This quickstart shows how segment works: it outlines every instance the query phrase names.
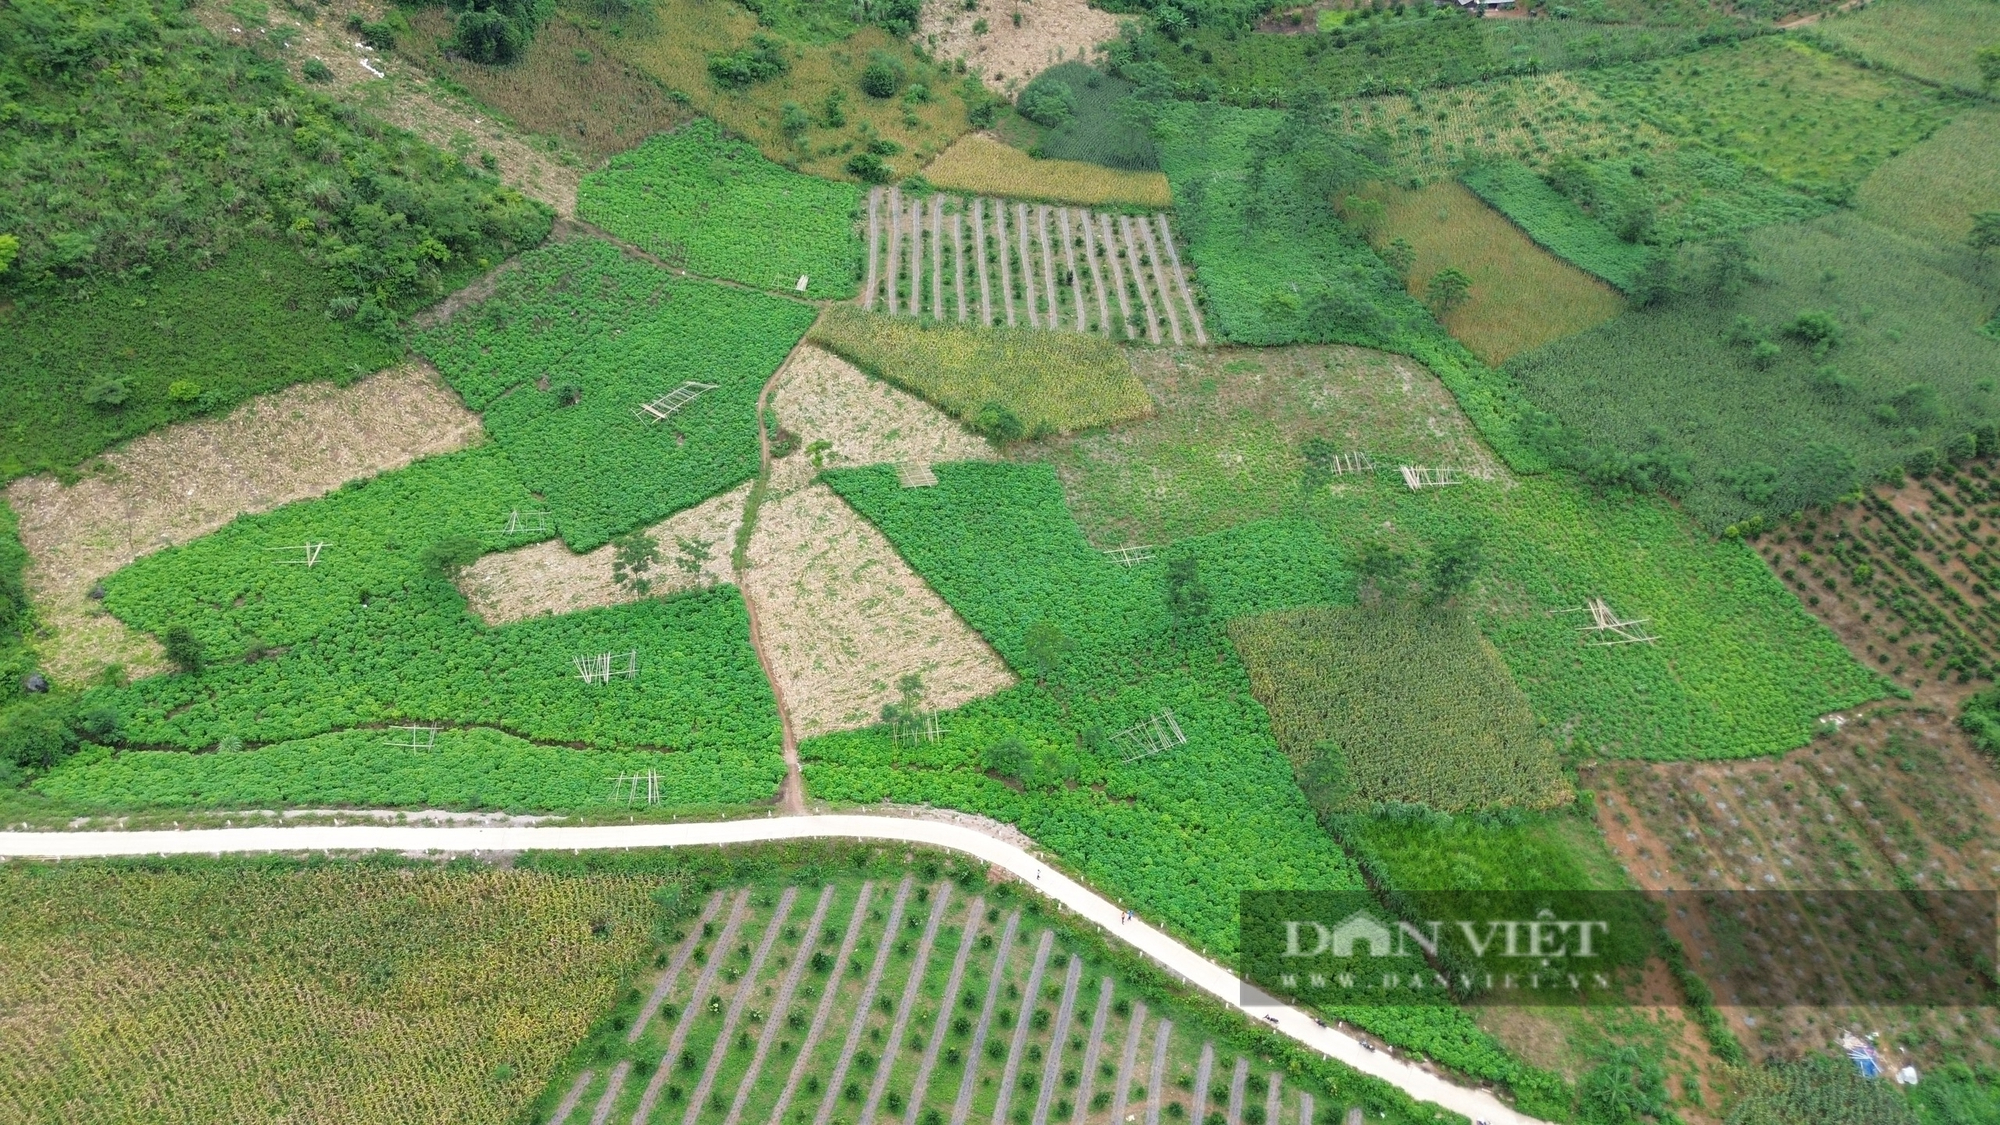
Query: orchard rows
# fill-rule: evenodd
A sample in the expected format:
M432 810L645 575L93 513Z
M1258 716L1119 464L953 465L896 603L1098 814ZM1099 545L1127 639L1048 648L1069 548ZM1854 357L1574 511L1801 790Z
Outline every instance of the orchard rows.
M570 1080L550 1125L698 1125L1093 1125L1201 1122L1219 1114L1230 1125L1308 1125L1315 1120L1315 1097L1286 1083L1268 1062L1242 1057L1148 1006L1132 990L1059 947L1058 934L1018 898L969 895L949 881L926 885L907 875L900 881L718 891L657 963L657 972L622 1036Z
M1098 213L1081 208L939 194L905 196L898 187L871 191L867 209L867 256L861 298L863 308L942 321L1090 332L1153 343L1208 344L1208 336L1166 216Z

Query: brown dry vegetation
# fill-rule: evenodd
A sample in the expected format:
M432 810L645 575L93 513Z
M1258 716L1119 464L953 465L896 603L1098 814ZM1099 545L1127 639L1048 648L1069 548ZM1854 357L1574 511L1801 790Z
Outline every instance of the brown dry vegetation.
M927 0L920 21L920 36L931 54L946 61L962 58L990 89L1012 93L1036 74L1063 61L1086 60L1099 44L1117 38L1120 17L1090 6L1086 0L981 0L972 11L960 0ZM987 25L983 32L974 29L981 20Z
M750 486L744 485L679 513L642 531L657 542L658 561L639 577L649 582L646 594L613 579L614 543L581 555L572 551L558 538L519 548L485 555L462 572L457 582L472 611L489 625L501 625L537 616L563 614L670 594L730 580L729 548L741 519ZM704 563L681 547L682 540L700 544L709 556Z
M605 36L569 12L562 12L539 30L520 60L505 66L488 66L465 61L444 51L451 32L452 13L441 5L412 12L413 37L407 51L429 69L452 80L526 132L557 138L581 152L592 165L634 146L655 133L673 130L692 116L692 110L656 78L614 54Z
M7 489L7 500L19 515L21 539L31 558L25 577L39 625L34 643L44 668L61 681L80 683L119 663L135 676L163 668L157 643L107 614L88 594L99 581L144 554L214 531L242 513L270 510L288 502L322 494L350 480L472 444L480 435L480 423L429 367L410 364L343 387L309 383L248 401L227 416L183 423L145 435L82 466L80 480L67 486L47 474L16 480Z
M1612 319L1622 311L1624 302L1611 286L1547 252L1507 219L1456 181L1445 181L1414 191L1378 185L1363 194L1386 205L1386 216L1371 240L1380 248L1401 237L1417 251L1408 286L1412 295L1423 298L1428 280L1445 268L1457 268L1472 279L1468 300L1441 318L1447 329L1485 362L1497 365L1512 356Z
M943 462L994 458L991 446L930 405L879 380L873 379L845 360L808 343L795 350L774 385L775 413L779 426L799 437L799 450L773 463L770 486L779 495L807 486L819 470L889 462ZM811 450L816 442L827 442L825 449Z
M802 738L877 722L883 705L899 700L898 680L912 672L922 677L926 707L952 709L1010 686L1015 680L999 657L896 553L885 537L821 484L769 502L761 508L749 549L753 565L746 578L764 626L765 654L798 735Z
M1124 204L1160 209L1172 207L1171 190L1163 173L1124 171L1078 161L1036 159L983 132L962 137L921 170L925 178L936 187L951 191L1097 206Z

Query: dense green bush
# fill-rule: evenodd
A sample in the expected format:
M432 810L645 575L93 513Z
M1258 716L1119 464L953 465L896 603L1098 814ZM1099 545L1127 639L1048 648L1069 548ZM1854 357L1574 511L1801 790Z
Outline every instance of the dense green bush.
M708 72L715 83L725 89L736 90L779 77L789 69L789 59L785 45L778 40L760 33L753 36L751 42L731 52L712 54L707 59Z
M586 178L579 192L578 215L643 249L699 274L731 279L757 288L793 292L801 274L809 278L805 295L814 299L847 298L857 293L862 250L854 221L861 194L854 186L792 173L765 159L753 145L726 137L714 122L702 118L619 156Z
M674 276L595 239L546 246L522 256L488 300L414 339L470 404L485 411L485 425L539 500L528 506L549 510L563 539L575 550L587 550L750 479L760 463L755 403L764 384L815 317L812 306ZM715 385L662 422L638 409L690 381Z
M1159 168L1158 154L1146 124L1157 114L1156 104L1171 91L1142 90L1133 83L1080 62L1067 62L1041 72L1020 95L1022 114L1050 128L1036 146L1045 158L1081 161L1124 170L1153 171ZM1053 97L1065 110L1060 120L1040 120L1030 109L1042 99Z
M75 280L175 262L209 263L249 236L289 237L335 277L349 298L319 311L360 318L364 326L384 326L396 310L437 298L487 260L541 240L552 219L550 211L405 133L291 84L281 63L218 40L171 3L142 0L31 0L0 10L0 174L0 227L20 237L20 257L4 279L14 288L60 287ZM150 158L133 159L138 144Z
M1556 255L1628 292L1652 251L1645 246L1620 238L1526 166L1513 162L1501 162L1469 171L1461 178L1468 188L1510 219L1540 245Z

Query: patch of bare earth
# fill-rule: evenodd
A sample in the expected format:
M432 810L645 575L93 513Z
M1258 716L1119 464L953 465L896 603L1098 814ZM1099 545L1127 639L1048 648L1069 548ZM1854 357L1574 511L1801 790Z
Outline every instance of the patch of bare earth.
M337 0L306 17L289 7L270 6L262 21L246 20L222 6L199 5L191 12L212 31L233 42L256 45L279 54L298 81L307 82L303 70L308 61L319 61L332 75L320 88L394 126L408 130L439 147L473 161L490 154L493 172L506 184L553 207L562 216L572 216L582 172L580 162L547 139L535 145L476 105L435 88L426 72L398 54L372 49L345 26L350 14L371 22L383 18L384 5Z
M1098 45L1117 38L1120 17L1089 6L1086 0L978 0L975 10L968 10L962 0L926 0L920 21L919 37L931 55L944 59L962 58L990 89L1009 94L1040 72L1065 61L1086 60Z
M39 624L36 645L43 667L61 681L88 681L110 664L121 664L135 676L164 668L156 640L127 628L88 595L98 582L143 555L212 532L241 514L264 511L327 492L350 480L472 444L481 436L480 423L427 365L408 365L377 374L346 387L309 383L250 400L225 417L187 422L150 433L85 464L78 483L66 486L47 474L16 480L7 490L30 561L25 578Z
M778 426L798 437L798 449L773 463L769 487L775 496L803 489L820 470L890 462L942 462L996 458L990 445L924 401L870 377L846 361L820 348L802 344L792 355L774 390Z
M821 484L764 503L749 545L752 567L745 577L764 624L766 653L798 734L803 738L877 722L883 705L900 700L899 680L912 673L922 677L924 706L938 711L953 708L1011 686L1015 679L997 655L897 554L882 534Z
M656 541L658 560L637 577L647 581L646 593L614 580L615 544L608 544L586 554L573 553L559 538L485 556L463 571L457 582L472 611L489 625L500 625L538 616L570 613L666 595L730 580L729 555L750 488L745 485L678 513L642 532Z

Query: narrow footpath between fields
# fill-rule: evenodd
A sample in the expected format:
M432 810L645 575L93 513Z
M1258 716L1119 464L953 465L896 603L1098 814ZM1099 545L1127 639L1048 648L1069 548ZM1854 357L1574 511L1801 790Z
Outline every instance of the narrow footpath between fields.
M1056 902L1119 939L1189 983L1322 1054L1398 1086L1416 1098L1493 1125L1544 1125L1507 1107L1488 1092L1459 1086L1410 1062L1373 1049L1296 1009L1268 1001L1247 1003L1237 976L1137 918L1124 922L1122 908L1051 867L1029 851L971 827L934 821L870 815L803 815L709 823L576 827L508 827L306 826L176 830L0 833L0 857L69 858L189 854L379 850L431 853L706 846L814 838L868 839L939 847L965 854L1007 871Z

